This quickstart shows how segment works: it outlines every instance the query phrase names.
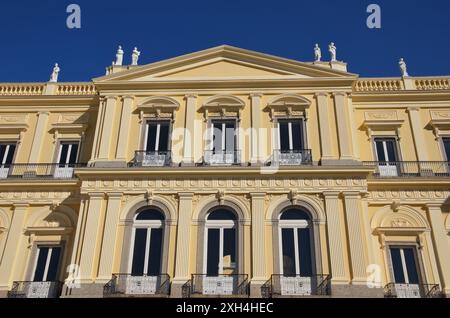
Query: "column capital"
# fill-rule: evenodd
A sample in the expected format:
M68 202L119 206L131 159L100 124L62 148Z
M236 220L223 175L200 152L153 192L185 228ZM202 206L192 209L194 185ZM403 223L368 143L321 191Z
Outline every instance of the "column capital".
M324 92L318 92L314 94L316 98L317 97L327 97L328 95L328 93Z
M340 193L339 191L325 191L324 193L323 191L323 196L326 198L338 198Z
M339 96L343 96L343 97L347 96L347 93L345 92L340 91L336 92L332 92L332 95L335 97Z
M356 198L361 198L361 193L358 191L344 191L342 192L345 198L355 197Z
M440 209L438 210L442 211L441 208L442 208L442 204L438 203L427 203L426 206L428 210L435 210Z
M110 192L112 193L107 193L106 195L108 199L117 199L122 197L123 193L121 192Z
M250 192L250 197L253 199L261 199L265 198L266 194L265 192L252 192L251 194Z
M178 199L181 200L188 200L193 198L194 194L193 192L181 192L183 193L178 193Z
M407 107L407 112L411 113L412 112L420 111L420 107L414 106L410 106L412 107Z
M132 102L135 98L135 96L131 95L125 95L121 97L123 98L122 99L123 101L128 100L132 100Z
M196 98L198 97L198 94L194 93L189 93L184 95L185 99Z
M263 93L250 93L250 97L253 98L261 98L263 95Z
M89 192L91 193L87 193L87 194L89 198L89 200L99 200L104 198L105 194L102 192Z
M116 102L119 98L120 97L113 95L115 96L111 95L105 95L107 96L103 96L104 100L106 100L106 101L114 99Z
M36 114L38 114L38 116L44 115L48 115L46 116L50 115L50 112L48 111L40 111Z
M25 209L29 207L30 205L29 203L23 202L13 203L14 210L23 209Z

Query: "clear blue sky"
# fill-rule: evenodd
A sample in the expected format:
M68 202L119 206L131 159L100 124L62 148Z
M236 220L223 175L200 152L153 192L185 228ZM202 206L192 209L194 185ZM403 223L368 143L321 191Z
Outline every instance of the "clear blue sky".
M450 75L450 0L430 0L426 1L410 0L296 0L292 1L284 0L267 1L263 0L160 0L117 1L95 0L4 0L0 6L0 82L24 82L47 81L54 63L58 62L61 66L60 81L86 81L104 74L106 66L114 60L117 47L120 43L125 49L125 62L129 65L131 51L135 45L142 51L140 65L223 44L231 45L303 61L311 61L313 57L313 47L316 42L320 43L324 56L328 59L327 44L334 40L338 49L338 59L348 62L350 71L365 76L399 76L397 60L403 56L408 64L410 74L418 76L433 75ZM371 3L380 4L382 11L382 28L378 30L368 29L366 25L366 8ZM71 2L81 5L81 30L71 30L66 27L66 8Z

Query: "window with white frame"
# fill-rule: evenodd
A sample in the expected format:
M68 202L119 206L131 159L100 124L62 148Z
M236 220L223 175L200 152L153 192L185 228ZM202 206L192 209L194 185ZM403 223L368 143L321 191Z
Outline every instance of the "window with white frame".
M75 141L61 141L59 147L58 158L57 160L60 168L61 167L66 167L73 166L76 162L77 164L79 147L79 142Z
M37 254L34 268L33 272L33 276L32 280L35 282L53 282L58 280L59 271L61 258L62 254L62 246L38 246L37 250Z
M391 260L393 281L394 281L394 285L396 296L400 298L417 298L421 296L421 289L420 285L421 281L419 272L417 249L412 246L390 246L389 251Z
M302 119L279 119L278 122L278 142L279 150L283 153L300 151L305 149L304 140L304 124Z
M450 161L450 137L446 137L442 139L444 148L444 152L446 157L445 159L446 161Z
M149 153L152 152L167 152L169 149L169 141L170 125L170 121L166 120L154 121L149 120L146 124L145 131L144 150Z
M0 169L0 179L8 178L7 177L9 172L10 166L13 162L13 160L16 148L16 144L8 143L0 143L0 158L1 162Z
M229 120L211 120L210 126L209 147L206 153L206 162L212 164L231 164L238 163L237 138L237 121L233 119Z
M374 141L375 145L375 149L378 163L378 172L381 176L388 177L394 177L398 176L399 172L399 157L397 151L397 143L396 138L375 138Z

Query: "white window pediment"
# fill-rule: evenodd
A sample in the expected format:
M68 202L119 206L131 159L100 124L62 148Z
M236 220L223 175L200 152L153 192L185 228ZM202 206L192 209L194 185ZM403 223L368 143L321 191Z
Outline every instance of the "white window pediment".
M208 98L200 109L204 113L204 117L206 121L209 117L229 117L240 118L242 109L245 107L245 103L240 99L234 96L224 95L216 95Z
M169 118L175 121L175 112L179 109L180 105L175 99L169 97L163 96L153 96L143 100L142 102L138 104L137 109L139 110L140 120L142 122L144 117L155 118Z
M430 110L430 112L431 120L429 124L432 128L436 138L439 138L441 134L441 130L450 131L450 111L448 110Z
M277 96L268 102L266 109L270 112L271 119L274 119L276 117L285 117L283 118L300 117L307 118L307 109L311 106L311 101L304 97L294 94L285 94L283 95Z
M0 116L0 134L4 135L7 134L12 136L10 139L18 140L20 144L24 134L29 127L28 122L27 124L28 118L28 114L5 114Z
M365 119L363 124L363 128L365 128L367 132L368 137L370 138L373 136L373 132L376 130L386 131L391 130L395 131L398 138L400 138L400 129L404 122L404 120L398 118L398 114L396 110L391 111L368 111L363 114Z

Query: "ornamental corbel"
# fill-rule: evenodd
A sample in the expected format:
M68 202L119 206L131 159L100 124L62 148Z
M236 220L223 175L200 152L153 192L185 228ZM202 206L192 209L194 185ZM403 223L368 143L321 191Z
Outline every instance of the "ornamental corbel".
M417 241L419 249L420 250L422 250L425 244L424 245L425 241L424 233L421 233L417 235Z
M148 192L147 190L145 197L146 195L147 205L152 205L153 203L154 196L153 192L149 190Z
M142 124L144 117L144 111L142 110L140 110L139 115L139 123Z
M384 233L380 233L379 235L379 239L380 247L383 251L384 250L386 246L386 238Z
M291 190L289 194L289 198L292 204L292 205L296 205L297 204L299 199L299 195L298 191L294 190Z
M53 139L53 144L57 144L56 143L59 137L59 134L58 129L56 129L54 130Z
M223 205L224 201L225 192L223 190L219 190L216 194L216 197L219 203L219 205Z

